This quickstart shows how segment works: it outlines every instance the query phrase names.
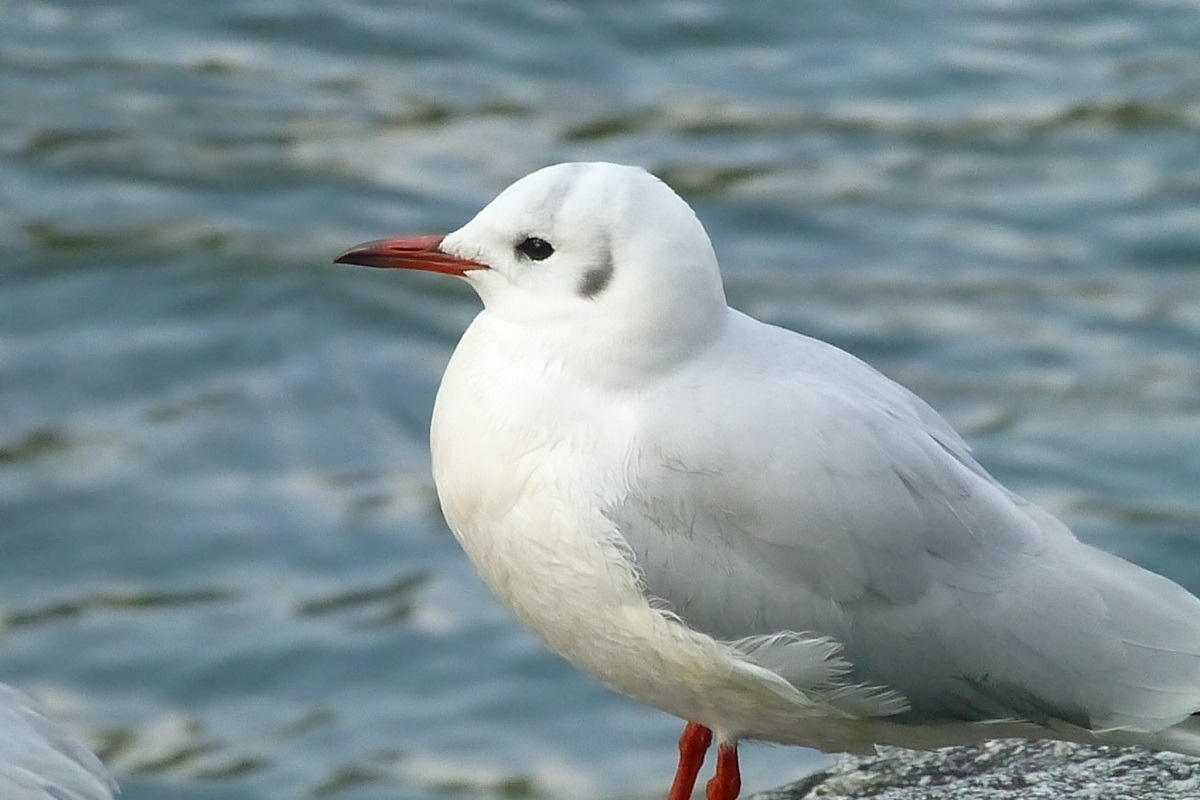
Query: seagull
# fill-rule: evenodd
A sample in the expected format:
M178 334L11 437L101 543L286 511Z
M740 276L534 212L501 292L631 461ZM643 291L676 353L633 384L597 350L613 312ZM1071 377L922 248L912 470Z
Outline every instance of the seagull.
M1170 580L1081 542L1057 518L1003 487L976 461L964 440L928 404L855 357L827 343L759 321L728 306L712 244L693 210L666 184L640 168L604 163L569 163L546 167L513 183L462 228L446 235L386 239L363 244L336 258L337 263L444 273L467 281L484 303L449 360L435 403L431 428L432 471L446 521L484 581L530 632L552 650L616 691L686 720L670 800L689 799L713 739L718 751L707 800L734 800L741 790L737 745L743 738L860 754L880 744L926 749L1011 736L1128 745L1200 755L1200 600Z
M0 684L0 798L7 800L113 800L117 786L97 757L60 724L49 717L27 696L11 686Z

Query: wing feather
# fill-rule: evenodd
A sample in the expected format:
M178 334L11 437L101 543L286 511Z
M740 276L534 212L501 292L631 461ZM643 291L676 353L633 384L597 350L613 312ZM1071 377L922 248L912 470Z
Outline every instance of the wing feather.
M838 349L737 316L731 324L747 329L745 338L733 331L711 357L728 373L724 381L668 381L647 395L639 454L634 460L629 492L610 512L634 553L647 590L694 628L729 642L760 636L749 657L800 685L805 677L788 671L787 635L837 643L845 685L880 685L898 691L907 701L906 719L919 721L1011 719L1157 730L1178 722L1200 708L1200 601L1170 582L1079 543L1061 522L999 486L974 460L965 444L942 418L914 395ZM722 424L697 432L695 419L720 419ZM653 409L682 409L690 413L656 414Z
M7 798L27 798L31 800L112 800L117 786L98 759L60 724L46 716L31 699L12 687L0 683L0 796Z

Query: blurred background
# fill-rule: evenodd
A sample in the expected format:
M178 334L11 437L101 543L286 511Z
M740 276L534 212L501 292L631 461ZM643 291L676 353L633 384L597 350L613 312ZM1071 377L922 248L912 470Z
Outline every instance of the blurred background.
M1081 536L1200 591L1200 10L1194 2L662 2L210 0L206 2L0 0L0 680L31 691L90 739L117 773L127 800L253 800L425 798L661 798L671 777L680 722L612 695L538 647L483 590L441 520L428 467L427 424L441 369L479 303L464 283L333 266L330 259L365 238L454 230L511 181L549 162L596 159L638 163L666 179L694 205L717 245L732 303L761 318L829 340L866 359L943 410L1000 480L1065 518ZM813 751L747 746L742 757L748 790L778 785L828 763Z

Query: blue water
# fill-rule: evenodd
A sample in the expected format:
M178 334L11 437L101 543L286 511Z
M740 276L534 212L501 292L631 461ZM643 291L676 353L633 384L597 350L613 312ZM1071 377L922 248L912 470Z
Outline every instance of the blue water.
M0 3L0 680L34 692L91 739L120 777L127 800L256 800L483 797L657 799L669 780L680 723L609 694L537 646L483 590L440 519L428 468L426 425L443 364L478 302L457 282L331 266L335 254L366 238L453 230L513 179L555 160L602 159L644 164L692 201L714 238L736 306L848 348L923 395L957 424L998 478L1062 516L1084 537L1200 590L1200 6L1189 2L665 3L457 2L16 2ZM747 747L742 757L748 790L773 786L826 763L809 750Z

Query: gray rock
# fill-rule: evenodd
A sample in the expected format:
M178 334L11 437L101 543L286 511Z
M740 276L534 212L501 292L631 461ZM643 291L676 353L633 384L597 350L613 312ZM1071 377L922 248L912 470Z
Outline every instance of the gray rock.
M746 800L847 800L867 798L874 800L1109 800L1175 800L1200 798L1200 759L1171 753L1155 753L1139 748L1118 748L1051 741L995 740L979 746L953 747L931 752L918 752L894 748L881 748L876 756L846 758L834 767L791 785L754 795Z

